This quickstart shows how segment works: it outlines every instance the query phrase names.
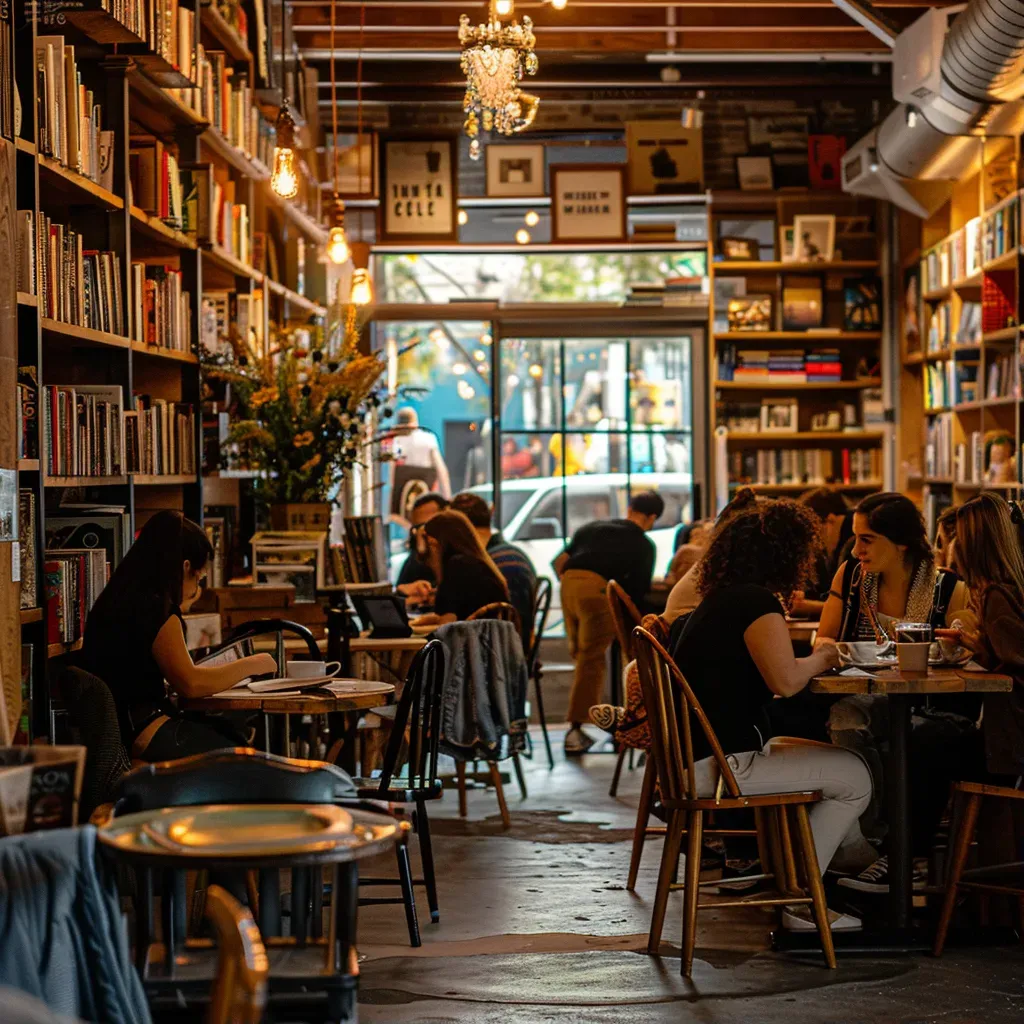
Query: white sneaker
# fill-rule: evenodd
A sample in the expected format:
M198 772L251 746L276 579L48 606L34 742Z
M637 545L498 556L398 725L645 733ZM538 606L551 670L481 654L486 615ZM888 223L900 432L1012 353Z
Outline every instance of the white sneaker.
M786 930L794 932L808 932L817 930L811 908L807 905L784 908L782 916L782 925ZM860 931L862 927L861 919L851 914L843 913L828 909L827 913L830 927L833 932L849 932Z

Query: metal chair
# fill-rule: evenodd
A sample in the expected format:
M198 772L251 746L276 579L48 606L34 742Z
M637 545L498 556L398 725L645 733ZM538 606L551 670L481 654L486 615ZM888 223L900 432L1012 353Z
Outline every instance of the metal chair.
M652 754L656 767L662 803L669 815L648 944L648 953L658 954L669 892L683 889L684 900L681 974L691 977L699 899L701 855L704 815L721 810L753 809L758 825L758 841L763 866L774 868L762 877L776 880L778 895L709 903L717 911L728 907L810 904L828 968L837 967L822 880L808 816L808 806L821 800L821 791L810 791L743 796L713 728L691 688L662 645L641 626L632 632L652 737ZM697 792L692 734L692 719L701 727L719 772L718 790L714 797L701 797ZM684 833L687 837L684 884L674 884ZM801 856L808 897L800 884L794 851Z
M533 627L527 665L530 677L533 681L538 715L550 768L554 769L554 759L547 726L543 700L542 681L542 665L540 659L540 648L552 602L553 592L551 579L539 576L534 596ZM532 757L532 740L525 756Z
M636 606L624 589L614 579L607 583L606 593L609 609L615 626L616 638L620 654L619 662L614 669L621 676L623 666L634 659L634 654L631 631L641 625L642 617ZM632 748L622 744L617 755L616 763L608 796L616 798L621 774L627 755L632 756Z
M443 792L437 769L442 696L448 663L448 650L442 642L434 639L418 652L410 668L398 705L379 778L354 780L361 799L386 801L390 804L415 804L411 824L419 837L423 879L412 879L407 844L397 845L399 878L360 877L360 886L402 885L402 897L363 897L359 903L367 905L401 903L405 906L411 946L421 946L413 886L425 885L432 922L439 922L435 869L426 802L439 799Z

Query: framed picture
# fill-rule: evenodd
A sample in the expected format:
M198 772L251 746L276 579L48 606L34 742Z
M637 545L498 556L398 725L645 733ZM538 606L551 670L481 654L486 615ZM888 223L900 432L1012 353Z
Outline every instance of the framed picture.
M835 215L819 215L797 215L794 219L794 231L795 261L800 262L827 262L833 259L835 239Z
M871 277L845 279L843 284L844 296L844 331L881 331L881 284L878 278ZM964 303L965 309L971 304ZM962 312L961 323L965 320Z
M563 164L550 167L551 186L552 243L592 242L618 242L626 240L627 226L625 199L626 166L622 164Z
M486 192L489 197L536 197L546 195L544 157L544 146L537 144L520 144L504 145L491 143L486 148Z
M759 261L760 247L756 238L724 236L719 239L719 249L724 261Z
M751 150L765 153L798 152L804 156L807 154L809 119L807 114L786 114L749 116L747 120L749 146Z
M745 295L731 298L728 302L727 311L729 332L761 331L766 332L771 330L772 322L772 295Z
M808 167L810 188L824 190L841 190L841 164L846 148L845 140L842 136L830 135L810 135L808 139Z
M794 229L793 225L780 225L778 230L779 234L778 248L779 254L779 258L781 262L793 262L795 258Z
M770 156L737 156L736 161L737 175L740 191L770 191L773 187L772 162Z
M695 193L703 190L703 155L701 127L685 126L677 120L631 121L626 123L626 142L630 193L635 195L650 194Z
M796 399L790 398L783 399L763 399L760 412L760 429L762 433L792 433L798 431L798 404Z
M785 276L783 283L782 295L783 309L783 330L790 331L805 330L821 326L823 321L823 285L820 277L807 277Z
M388 133L381 135L379 148L380 178L379 241L383 243L404 242L457 242L457 135L453 133Z

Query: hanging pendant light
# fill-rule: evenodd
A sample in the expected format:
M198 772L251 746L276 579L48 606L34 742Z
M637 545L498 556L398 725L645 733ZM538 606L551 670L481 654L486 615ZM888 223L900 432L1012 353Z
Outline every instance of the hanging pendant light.
M294 198L298 192L298 178L295 162L295 123L289 110L287 99L283 99L276 125L277 138L273 157L273 167L270 182L272 190L281 198L288 199Z
M364 306L372 304L374 298L372 282L369 270L370 245L364 242L355 242L350 246L354 268L351 285L350 302L356 306Z
M336 0L331 1L330 43L331 77L332 139L331 149L334 201L331 226L325 250L328 260L335 265L341 265L349 260L351 253L345 229L344 218L345 205L339 194L338 169L338 120L337 115L338 105L336 75L335 28L336 24Z

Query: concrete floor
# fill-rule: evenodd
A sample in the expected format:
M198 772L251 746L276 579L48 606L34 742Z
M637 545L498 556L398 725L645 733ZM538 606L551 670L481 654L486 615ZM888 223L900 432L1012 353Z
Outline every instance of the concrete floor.
M817 959L801 961L769 953L766 942L775 918L768 911L736 909L702 914L692 983L679 975L681 895L671 898L661 957L649 957L644 951L662 841L650 841L635 895L624 890L641 771L625 772L617 800L607 795L615 758L596 754L568 763L559 755L557 765L549 772L541 750L527 769L528 799L522 800L513 781L507 788L514 827L503 833L492 789L470 792L468 820L460 821L453 792L432 806L441 913L440 924L430 924L423 890L417 890L423 947L410 949L400 906L363 908L360 919L361 956L360 1020L365 1024L496 1024L696 1022L703 1024L791 1024L795 1022L993 1024L1024 1022L1024 950L1017 947L948 952L945 957L841 958L838 972L827 971Z

